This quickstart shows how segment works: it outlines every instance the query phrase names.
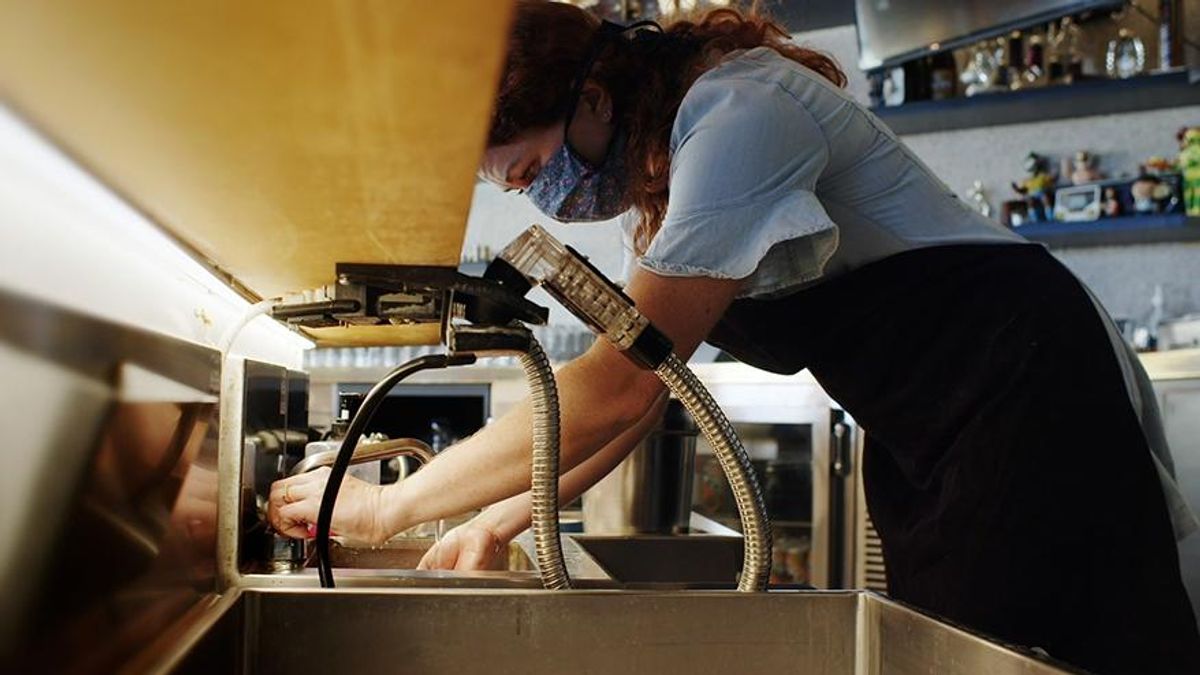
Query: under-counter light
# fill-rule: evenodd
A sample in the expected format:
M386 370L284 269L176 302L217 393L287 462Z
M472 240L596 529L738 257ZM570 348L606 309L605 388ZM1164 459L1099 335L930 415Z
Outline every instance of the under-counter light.
M242 317L251 304L185 251L171 237L7 108L0 107L0 243L0 286L51 303L215 347L226 328ZM296 367L301 365L303 351L314 344L265 316L248 325L238 344L240 354Z

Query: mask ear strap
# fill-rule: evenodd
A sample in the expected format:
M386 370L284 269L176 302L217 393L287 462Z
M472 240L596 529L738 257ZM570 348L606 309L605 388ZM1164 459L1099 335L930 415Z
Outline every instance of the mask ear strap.
M602 20L601 24L594 35L582 68L572 85L569 101L566 111L566 120L564 126L564 141L566 141L567 135L581 96L584 85L605 45L608 40L616 38L630 31L645 27L651 27L659 33L663 32L661 26L652 20L641 20L625 26L606 20Z

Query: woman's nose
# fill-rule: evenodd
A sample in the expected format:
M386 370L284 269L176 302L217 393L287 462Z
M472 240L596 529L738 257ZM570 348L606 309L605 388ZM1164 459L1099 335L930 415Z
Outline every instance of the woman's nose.
M511 177L506 180L507 188L513 190L524 191L533 182L524 175L519 176Z
M506 183L509 189L524 190L530 186L536 177L540 167L540 162L534 161L525 164L512 167L506 177Z

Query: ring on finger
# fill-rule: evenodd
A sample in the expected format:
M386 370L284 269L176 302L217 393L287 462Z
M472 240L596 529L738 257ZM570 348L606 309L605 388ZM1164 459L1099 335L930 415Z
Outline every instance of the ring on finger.
M290 490L291 484L286 484L284 490L283 499L285 503L292 503L292 500L290 496Z

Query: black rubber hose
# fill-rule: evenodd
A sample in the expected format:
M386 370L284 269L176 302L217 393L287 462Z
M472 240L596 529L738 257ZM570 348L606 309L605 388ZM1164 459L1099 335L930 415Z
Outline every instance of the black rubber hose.
M351 422L330 473L323 495L318 515L315 542L320 582L323 588L335 588L330 557L330 539L331 523L336 500L355 449L368 424L390 390L401 381L420 371L472 364L476 360L473 354L450 356L439 354L421 356L405 363L392 370L369 391Z

